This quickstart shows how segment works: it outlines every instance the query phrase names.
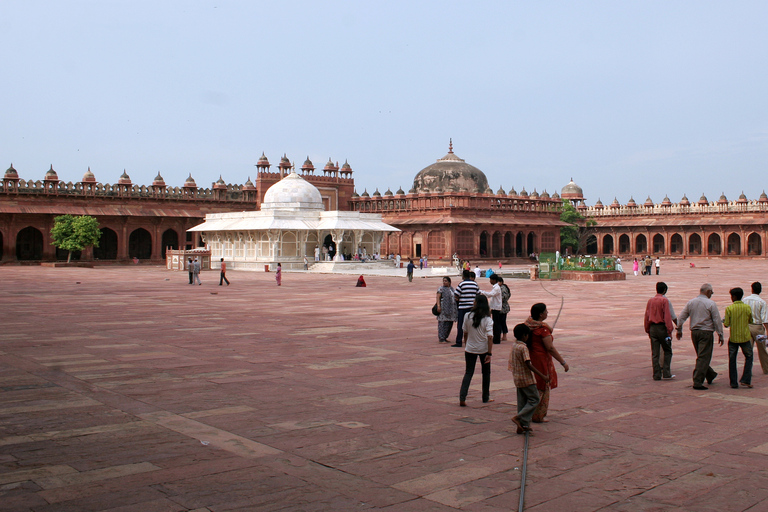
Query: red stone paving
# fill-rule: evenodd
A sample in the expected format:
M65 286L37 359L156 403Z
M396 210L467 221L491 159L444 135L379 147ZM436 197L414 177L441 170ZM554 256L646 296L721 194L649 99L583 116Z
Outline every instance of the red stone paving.
M356 276L287 273L279 289L272 274L230 272L231 287L218 287L216 273L203 273L203 286L188 286L187 275L150 267L75 269L0 266L0 511L340 511L381 510L394 512L518 510L523 438L515 434L509 417L515 412L514 384L506 366L509 342L496 349L492 373L492 404L480 403L478 374L465 408L459 408L457 395L463 371L462 350L437 344L435 321L430 312L438 279L368 276L368 288L354 288ZM729 389L726 348L716 347L713 366L720 375L708 391L693 391L690 378L695 356L688 337L674 342L673 381L652 382L649 341L642 331L642 313L658 278L628 276L626 281L604 283L508 281L513 292L509 324L524 320L532 302L548 302L553 320L563 295L566 302L555 332L556 344L572 367L553 392L549 424L539 425L530 440L526 511L762 511L768 509L768 381L755 364L754 389ZM712 282L721 313L728 302L727 289L761 279L768 286L768 261L702 261L690 269L687 261L664 261L661 276L671 287L668 294L678 313L704 282Z

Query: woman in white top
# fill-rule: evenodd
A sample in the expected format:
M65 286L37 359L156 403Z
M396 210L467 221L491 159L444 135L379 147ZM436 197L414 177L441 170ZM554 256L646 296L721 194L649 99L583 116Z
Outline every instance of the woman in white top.
M493 338L493 321L491 317L487 298L483 294L478 294L472 309L465 317L463 327L463 337L465 348L465 356L466 368L460 391L460 406L466 406L466 400L478 357L480 358L482 374L482 400L484 404L492 401L489 396L490 386L491 358L491 350Z

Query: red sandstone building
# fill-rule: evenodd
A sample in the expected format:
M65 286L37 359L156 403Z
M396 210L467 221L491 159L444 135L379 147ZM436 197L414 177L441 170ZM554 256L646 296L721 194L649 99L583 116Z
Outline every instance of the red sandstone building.
M723 196L715 203L703 196L693 204L685 196L676 204L666 198L658 205L649 199L640 206L631 199L625 206L615 201L606 207L600 201L588 208L581 189L572 181L558 193L491 190L484 173L455 155L451 144L446 155L417 173L411 190L357 195L350 165L328 162L319 173L308 158L299 170L303 177L320 190L326 210L350 210L382 214L383 221L403 231L386 236L381 253L449 260L453 254L466 259L507 259L558 250L562 200L570 201L587 217L596 221L586 249L589 254L630 256L647 254L668 257L763 257L768 228L768 196L763 192L757 200L748 200L744 194L733 202ZM89 169L78 183L61 183L52 167L40 181L23 180L12 166L5 172L0 188L0 262L66 260L66 253L51 246L50 234L55 216L65 214L96 216L103 232L99 248L85 250L80 259L99 261L127 261L133 259L162 263L166 249L193 248L200 245L199 238L186 230L203 222L206 213L258 210L266 190L289 172L293 165L284 155L274 173L264 153L258 161L256 181L238 185L226 184L221 177L208 188L198 188L191 175L181 187L168 187L159 173L150 186L134 185L125 171L114 185L99 183Z

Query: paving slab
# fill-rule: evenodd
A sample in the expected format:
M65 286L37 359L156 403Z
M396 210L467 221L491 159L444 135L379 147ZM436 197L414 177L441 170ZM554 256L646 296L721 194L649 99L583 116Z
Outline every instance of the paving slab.
M394 512L463 510L480 512L516 510L520 494L524 437L514 434L515 389L506 361L510 342L497 347L492 368L492 404L481 403L478 371L465 409L457 406L464 365L463 350L439 344L431 308L439 281L426 272L409 283L398 271L367 276L367 288L355 288L356 276L287 271L279 288L270 273L230 271L231 286L219 287L213 273L204 273L202 286L189 286L185 274L154 267L117 266L88 269L2 266L0 274L0 511L335 511L382 510ZM533 302L548 302L553 322L563 300L554 341L572 368L559 374L560 387L553 391L548 424L538 425L529 441L525 510L539 511L766 510L768 495L768 378L755 365L754 389L730 389L727 378L727 349L715 346L712 366L720 374L708 391L693 391L690 378L695 356L689 337L673 342L673 382L651 380L650 345L641 325L645 306L660 278L670 286L668 295L678 313L704 282L712 282L721 313L729 302L727 289L768 278L768 260L696 261L664 261L661 276L628 276L626 281L599 283L508 279L512 294L509 327L525 319Z

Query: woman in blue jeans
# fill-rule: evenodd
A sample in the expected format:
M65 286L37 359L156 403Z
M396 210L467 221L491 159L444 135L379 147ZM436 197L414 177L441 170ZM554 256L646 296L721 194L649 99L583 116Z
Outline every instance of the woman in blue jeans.
M466 406L466 399L478 358L480 359L482 375L482 400L484 404L492 401L489 396L490 386L491 358L491 350L493 339L493 323L487 297L479 293L472 309L466 316L463 324L466 368L460 391L460 406Z

